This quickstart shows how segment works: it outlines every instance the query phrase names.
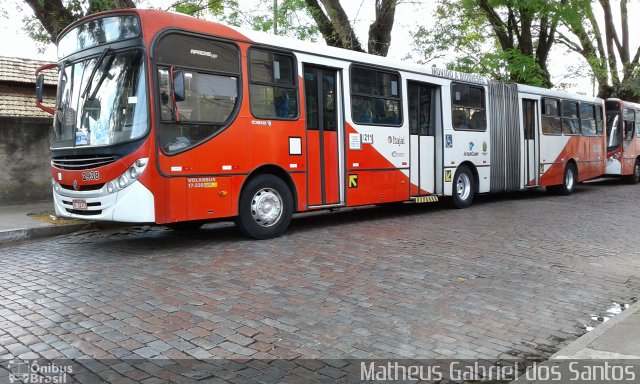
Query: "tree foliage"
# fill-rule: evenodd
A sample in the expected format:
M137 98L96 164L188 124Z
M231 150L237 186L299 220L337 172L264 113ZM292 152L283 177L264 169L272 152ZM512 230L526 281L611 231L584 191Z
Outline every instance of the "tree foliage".
M170 6L171 10L201 18L208 17L233 25L246 27L307 40L315 40L320 33L328 45L360 51L365 51L354 31L353 26L339 0L256 0L259 6L248 9L246 1L241 8L239 0L177 0ZM43 43L55 42L58 35L67 25L78 19L93 13L111 9L136 7L134 0L23 0L34 10L34 16L25 19L25 29L34 40ZM369 53L386 56L390 45L396 6L399 0L374 0L375 19L369 28L367 46Z
M63 2L62 0L24 0L24 2L32 8L35 16L24 18L25 29L32 38L37 41L43 43L55 42L58 35L67 25L78 19L96 12L122 8L135 8L135 4L133 0L72 0Z
M614 97L632 101L640 102L640 48L639 44L640 36L630 36L629 29L629 23L628 0L618 0L619 14L619 20L615 19L611 0L598 0L596 4L588 0L565 0L568 9L572 11L563 13L563 23L571 33L559 33L558 41L570 50L579 53L589 65L598 85L598 96L603 98ZM599 23L594 11L594 7L600 7L603 17ZM618 22L619 28L615 27ZM636 51L632 52L633 47Z
M433 26L429 28L420 27L414 35L414 50L419 52L421 62L429 62L446 55L455 58L446 65L451 69L479 73L497 79L548 87L552 86L547 64L548 56L555 37L560 16L558 11L559 3L552 0L440 0L436 13L436 19Z

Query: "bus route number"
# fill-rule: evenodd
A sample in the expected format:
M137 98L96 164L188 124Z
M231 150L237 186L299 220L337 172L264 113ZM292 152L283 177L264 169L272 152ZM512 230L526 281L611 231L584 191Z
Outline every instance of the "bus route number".
M362 143L365 144L373 144L373 133L364 133L366 134L362 134Z
M83 172L82 175L82 180L85 181L94 181L99 180L100 176L98 171L91 171L89 172Z

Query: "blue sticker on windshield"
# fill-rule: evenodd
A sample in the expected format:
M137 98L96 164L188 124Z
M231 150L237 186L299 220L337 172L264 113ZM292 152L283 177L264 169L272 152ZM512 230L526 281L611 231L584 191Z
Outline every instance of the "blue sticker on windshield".
M82 133L77 133L76 136L76 145L87 145L88 143L88 138L86 134Z

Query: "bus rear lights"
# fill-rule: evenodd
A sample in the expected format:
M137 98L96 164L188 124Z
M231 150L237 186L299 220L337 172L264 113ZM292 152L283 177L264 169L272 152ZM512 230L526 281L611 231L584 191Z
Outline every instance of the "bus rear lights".
M124 189L134 182L142 173L146 167L148 163L148 158L143 158L135 161L133 165L126 171L115 180L107 183L106 190L109 194L116 192L120 190Z

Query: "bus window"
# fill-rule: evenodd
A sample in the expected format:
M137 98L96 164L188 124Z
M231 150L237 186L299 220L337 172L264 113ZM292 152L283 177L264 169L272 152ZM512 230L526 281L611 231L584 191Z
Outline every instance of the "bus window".
M580 106L580 121L582 129L582 134L586 136L592 136L596 135L595 112L594 114L595 105L582 103Z
M173 154L195 146L211 137L229 125L237 108L239 92L240 56L238 47L229 43L175 33L171 33L162 38L155 47L155 53L158 64L158 83L160 124L159 129L160 146L164 152ZM184 74L185 100L176 102L174 107L171 94L170 67Z
M559 135L562 134L562 129L560 121L560 115L559 100L553 99L543 98L542 107L542 130L543 134Z
M636 111L636 127L640 127L640 111ZM636 129L637 138L638 136L640 139L640 129Z
M435 126L434 122L435 118L435 103L434 101L436 88L410 82L408 85L409 122L410 135L421 135L434 136Z
M160 131L161 143L166 152L173 152L188 148L204 140L227 124L231 117L235 108L238 95L238 77L205 74L193 71L184 71L185 85L185 100L176 102L180 126L180 134L168 127ZM169 74L168 68L158 68L160 95L160 114L161 120L170 123L177 121L175 113L170 103Z
M456 83L452 83L452 124L454 129L463 130L475 130L482 131L486 130L486 118L485 105L484 88L465 84Z
M603 133L603 119L602 106L597 104L596 109L595 121L596 123L596 135L600 137Z
M362 124L368 124L392 126L398 126L402 123L399 78L399 74L353 66L351 72L351 96L352 118L355 123Z
M562 105L562 109L563 121L562 119L563 132L564 134L571 135L580 134L580 122L578 114L578 102L564 100Z
M298 118L298 96L294 60L293 56L252 48L249 52L250 98L251 111L254 117L265 119L278 119L293 120Z
M625 108L624 112L623 135L625 141L632 140L633 138L635 123L635 111L629 108Z

